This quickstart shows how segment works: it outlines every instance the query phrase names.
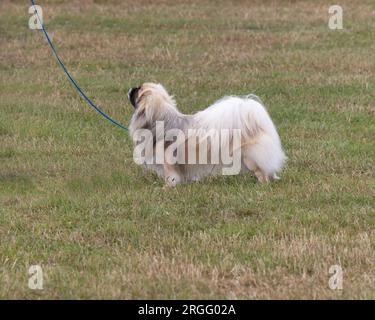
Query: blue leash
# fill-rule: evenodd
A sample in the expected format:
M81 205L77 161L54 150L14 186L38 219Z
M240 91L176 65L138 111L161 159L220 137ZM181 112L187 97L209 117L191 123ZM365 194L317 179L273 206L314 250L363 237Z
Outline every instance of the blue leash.
M48 34L42 21L39 16L38 12L35 7L35 3L34 0L31 0L32 5L34 8L38 19L42 27L43 32L46 38L48 43L52 50L59 64L69 79L83 98L101 115L115 125L127 131L128 131L128 128L122 125L108 115L92 102L90 98L88 98L86 94L84 92L79 86L70 74L65 66L61 60Z

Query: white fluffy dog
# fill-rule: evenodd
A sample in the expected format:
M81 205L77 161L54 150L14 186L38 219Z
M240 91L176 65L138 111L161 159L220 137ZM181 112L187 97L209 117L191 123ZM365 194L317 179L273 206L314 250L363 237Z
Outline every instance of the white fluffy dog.
M277 173L281 170L285 161L285 157L277 131L269 115L259 99L253 95L246 97L226 97L218 101L204 110L192 115L185 115L178 111L174 100L160 84L146 83L139 87L130 89L128 93L129 100L135 109L130 126L130 132L136 148L143 142L141 137L145 130L149 130L150 135L144 139L152 148L156 152L147 153L142 164L154 171L164 178L167 186L174 186L180 183L200 180L202 177L219 173L221 169L226 166L221 162L214 162L211 154L207 163L192 163L185 161L192 152L192 148L187 148L187 140L191 140L192 134L188 131L193 129L198 130L194 137L198 137L198 144L194 149L194 157L203 152L198 148L203 147L202 136L207 137L207 130L221 131L226 130L230 131L227 141L227 145L234 146L234 137L233 130L240 131L240 142L239 146L241 157L241 170L252 171L261 183L278 179ZM168 161L177 153L166 152L172 141L166 139L165 132L177 129L186 134L183 161ZM156 149L160 146L160 141L165 162L158 162ZM165 130L161 133L157 132L157 122L162 122ZM204 145L210 150L214 148L213 139ZM219 151L224 146L220 145Z

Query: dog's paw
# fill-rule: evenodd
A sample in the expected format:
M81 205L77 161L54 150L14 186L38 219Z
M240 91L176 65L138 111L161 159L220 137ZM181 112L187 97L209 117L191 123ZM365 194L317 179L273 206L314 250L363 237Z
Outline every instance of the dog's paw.
M260 170L256 170L258 171L255 171L255 175L260 183L265 183L269 182L269 177L261 171Z
M177 177L175 176L167 176L165 179L166 187L175 187L179 182Z

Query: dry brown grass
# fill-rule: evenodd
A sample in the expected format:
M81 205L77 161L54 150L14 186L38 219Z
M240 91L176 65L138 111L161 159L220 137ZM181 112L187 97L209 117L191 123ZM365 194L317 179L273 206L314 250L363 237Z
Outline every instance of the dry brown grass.
M375 299L374 238L375 80L374 1L340 1L344 8L344 31L330 31L327 26L329 2L325 1L219 1L215 6L209 1L42 1L47 28L68 68L91 97L110 114L125 124L133 112L125 97L128 88L145 81L160 81L175 95L181 110L187 113L198 111L223 95L256 93L265 101L280 132L289 160L281 182L269 185L258 185L251 176L222 177L165 192L162 181L133 164L130 139L92 112L74 91L53 59L41 33L27 30L27 8L23 1L1 2L0 23L0 298L179 298L334 299ZM32 264L42 264L46 285L41 292L27 288L27 268ZM338 292L328 288L329 266L339 264L344 270L344 289Z

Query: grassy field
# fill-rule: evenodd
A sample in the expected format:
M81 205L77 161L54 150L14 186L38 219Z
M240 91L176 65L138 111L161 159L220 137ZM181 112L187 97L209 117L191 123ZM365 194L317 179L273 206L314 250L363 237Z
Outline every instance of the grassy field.
M261 185L250 175L215 178L169 190L163 189L163 181L133 163L131 142L127 134L99 117L77 94L54 60L41 32L28 29L28 1L0 1L0 298L242 298L326 298L330 299L375 298L375 169L375 4L373 0L339 1L344 10L344 30L328 29L328 11L331 1L96 1L47 1L40 1L45 22L63 60L89 96L107 112L126 125L133 113L125 95L128 88L146 81L162 82L176 98L181 112L194 113L225 95L255 93L263 99L278 129L289 160L279 182ZM28 289L28 267L35 264L41 265L44 272L44 290ZM330 265L343 267L343 290L331 290L328 285Z

